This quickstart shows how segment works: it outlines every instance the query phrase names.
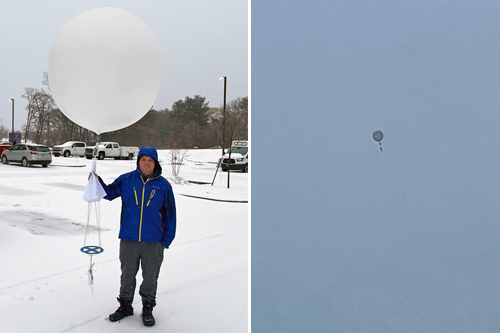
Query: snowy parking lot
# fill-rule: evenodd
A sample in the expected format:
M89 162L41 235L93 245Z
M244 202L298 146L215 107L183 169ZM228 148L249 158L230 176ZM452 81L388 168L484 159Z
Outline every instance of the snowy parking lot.
M135 315L113 324L106 319L118 306L116 299L118 295L120 270L118 257L120 200L100 200L100 232L96 227L95 214L89 218L91 231L87 238L87 245L101 238L104 253L93 256L94 268L93 293L88 280L89 256L79 251L84 244L88 205L82 198L92 160L78 157L54 157L51 165L46 169L39 166L25 167L14 164L0 165L0 234L2 273L0 277L0 309L3 332L135 332L143 327L140 317L141 301L137 290L134 302ZM178 216L176 237L170 248L166 250L158 285L157 305L154 311L157 331L174 332L228 332L235 333L248 331L249 225L249 173L230 172L230 189L227 188L227 173L219 171L216 175L216 164L220 150L190 150L179 173L182 181L176 182L171 181L175 195ZM136 161L110 160L97 161L97 173L109 184L121 174L135 169ZM165 179L172 178L168 151L160 150L159 157ZM138 286L142 280L138 273Z

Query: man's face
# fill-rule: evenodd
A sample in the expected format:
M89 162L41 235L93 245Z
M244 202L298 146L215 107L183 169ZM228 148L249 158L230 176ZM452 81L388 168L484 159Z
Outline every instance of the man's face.
M154 159L150 157L145 155L146 156L142 156L139 161L139 167L143 175L149 176L153 174L155 163Z

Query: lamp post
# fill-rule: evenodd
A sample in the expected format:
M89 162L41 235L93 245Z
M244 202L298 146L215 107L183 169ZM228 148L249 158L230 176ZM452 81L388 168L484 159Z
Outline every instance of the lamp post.
M222 80L223 80L224 84L223 89L223 119L222 138L222 155L224 155L224 151L225 135L225 121L226 101L226 93L227 77L225 76L221 76L217 79Z
M12 142L14 139L14 99L12 98L13 99L9 99L9 101L12 101Z
M219 79L224 81L224 87L223 108L223 128L222 135L223 139L222 150L222 154L224 155L225 132L225 125L226 105L226 95L227 77L225 76L220 76ZM230 186L230 166L231 150L229 150L228 162L227 179L227 188L231 187ZM221 163L222 161L222 156L221 158Z

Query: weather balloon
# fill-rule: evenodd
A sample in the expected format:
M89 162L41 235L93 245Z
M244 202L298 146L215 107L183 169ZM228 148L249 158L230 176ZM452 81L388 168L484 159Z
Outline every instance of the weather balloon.
M372 136L375 141L379 143L381 153L382 151L381 142L383 138L383 132L379 130L373 132Z
M383 138L383 132L379 130L376 131L372 133L374 134L372 135L374 140L378 142L380 142Z
M162 79L163 67L163 54L160 41L149 27L136 16L122 9L111 7L102 7L85 12L75 17L65 24L56 36L50 52L48 69L50 90L59 109L73 122L98 134L116 130L129 126L141 119L152 107L157 96Z

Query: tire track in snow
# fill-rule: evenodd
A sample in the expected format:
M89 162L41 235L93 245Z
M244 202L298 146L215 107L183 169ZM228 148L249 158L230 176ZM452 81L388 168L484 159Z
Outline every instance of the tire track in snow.
M103 317L101 316L95 316L82 322L77 324L73 324L73 323L70 324L71 326L67 328L60 331L61 333L68 332L74 329L81 327L85 325L101 318Z
M180 195L192 198L199 199L207 200L212 201L222 202L229 203L248 203L248 200L240 201L233 200L229 200L210 198L197 196L184 194L180 193Z
M20 282L17 283L4 286L0 286L0 291L3 291L14 288L30 284L30 283L41 282L41 281L55 277L62 276L66 274L81 270L88 270L88 266L81 266L77 267L58 272L42 276L24 280ZM109 259L101 262L101 263L105 263L115 261L119 259L117 258L112 258L114 259Z
M239 229L228 232L226 232L212 235L205 237L189 240L177 243L175 246L178 248L190 247L200 245L206 244L223 241L224 240L228 238L228 236L232 236L238 233L243 232L247 232L247 229Z
M246 231L246 229L241 229L232 231L213 235L206 237L185 241L179 243L175 246L179 248L186 247L191 247L195 246L204 245L225 240L228 236L242 231ZM80 266L50 274L47 274L42 276L24 280L16 283L3 286L0 286L0 291L3 291L32 283L38 282L55 277L61 276L70 273L81 270L86 270L88 266ZM104 260L99 263L102 264L112 262L118 260L118 255L117 257L110 259Z
M210 280L239 270L247 268L247 262L241 261L209 273L183 282L167 289L161 292L158 292L158 295L162 295L174 293L180 290L185 287Z
M219 267L200 276L194 276L188 279L184 279L181 283L174 284L165 290L157 292L157 297L174 293L180 291L184 288L188 287L214 279L239 270L243 270L248 268L248 261L245 259L237 262L231 262L223 267ZM206 237L183 242L177 245L182 245L187 246L182 249L181 253L177 254L175 259L179 259L179 256L193 255L191 250L186 253L185 249L191 249L193 247L219 242L228 239L227 235L234 235L239 232L246 231L246 228L229 232L222 233ZM102 316L96 316L92 318L84 320L78 323L72 323L72 326L64 329L59 333L66 333L92 323L99 320L102 320ZM218 251L218 249L214 249L213 250ZM119 260L117 258L113 260Z
M193 278L175 286L171 287L166 290L157 293L157 297L161 295L173 294L174 293L181 290L186 287L210 280L242 269L246 269L247 267L245 262L240 262L228 266L198 277ZM59 332L61 333L65 333L89 324L94 322L98 320L102 320L102 316L96 316L91 318L75 324L72 323L71 326Z

